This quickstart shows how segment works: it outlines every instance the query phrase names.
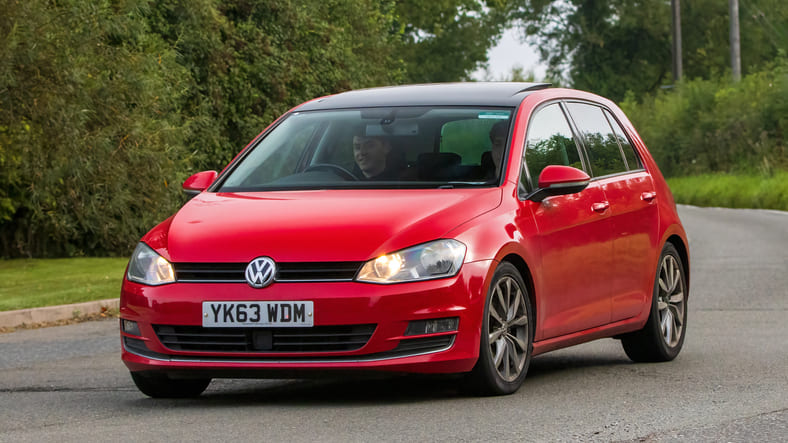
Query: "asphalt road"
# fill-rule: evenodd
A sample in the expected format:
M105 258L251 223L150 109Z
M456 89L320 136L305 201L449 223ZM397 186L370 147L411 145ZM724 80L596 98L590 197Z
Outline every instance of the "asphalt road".
M282 381L258 380L215 380L201 398L188 400L151 400L136 390L119 358L117 321L104 321L0 335L0 442L50 441L209 441L555 441L578 440L705 441L787 441L788 433L788 213L781 212L680 207L680 213L690 236L693 269L689 302L688 334L682 354L673 362L658 364L633 364L627 359L618 341L607 339L535 357L525 385L515 394L507 397L476 398L461 394L452 378L402 376L357 380Z

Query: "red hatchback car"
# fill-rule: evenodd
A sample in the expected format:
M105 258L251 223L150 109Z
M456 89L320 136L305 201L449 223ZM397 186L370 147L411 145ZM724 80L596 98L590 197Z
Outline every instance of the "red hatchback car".
M589 93L530 83L468 83L404 86L353 91L312 100L287 112L254 140L220 173L198 172L183 184L195 196L175 214L145 235L132 255L121 291L122 358L139 390L152 397L198 396L214 377L299 377L341 370L367 370L424 373L467 373L462 382L482 394L511 394L522 384L532 356L595 339L615 336L633 361L666 361L677 357L686 332L689 273L688 242L669 189L642 140L620 109L611 101Z

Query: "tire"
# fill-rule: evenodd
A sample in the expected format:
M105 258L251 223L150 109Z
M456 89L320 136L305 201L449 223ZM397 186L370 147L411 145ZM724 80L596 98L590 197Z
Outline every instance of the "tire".
M473 393L480 395L506 395L516 392L524 381L531 359L534 327L533 313L526 286L518 270L511 263L503 262L495 270L486 299L481 333L479 358L468 378L469 386Z
M679 353L683 345L686 333L688 288L685 272L680 255L674 246L670 243L666 243L662 251L657 268L649 317L643 329L622 336L622 345L627 356L635 362L661 362L673 360Z
M138 389L144 394L153 398L186 398L199 396L207 387L212 379L171 379L165 375L161 374L148 374L144 375L137 372L130 372L131 376Z

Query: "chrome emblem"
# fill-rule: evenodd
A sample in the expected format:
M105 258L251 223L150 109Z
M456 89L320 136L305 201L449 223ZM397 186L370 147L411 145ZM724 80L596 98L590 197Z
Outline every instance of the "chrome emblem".
M275 263L270 257L260 257L251 261L247 266L245 272L245 276L246 280L251 287L259 289L268 286L273 282L276 268Z

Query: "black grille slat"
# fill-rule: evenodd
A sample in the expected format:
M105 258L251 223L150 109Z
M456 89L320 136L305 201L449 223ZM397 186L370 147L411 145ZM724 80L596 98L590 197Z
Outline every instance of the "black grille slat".
M246 280L244 274L246 266L245 263L173 263L177 280L182 281L216 282L223 281L235 281L242 282Z
M351 351L359 349L367 343L375 329L375 325L320 326L309 328L205 328L198 326L181 326L155 325L154 330L164 346L175 351L210 352L324 352ZM272 347L264 349L255 348L255 334L270 334Z
M446 336L417 338L404 340L400 341L400 343L394 351L397 352L407 352L430 351L449 346L452 342L454 335L444 335Z
M303 262L299 263L277 263L277 270L276 281L299 281L322 280L352 280L362 263L358 262Z
M275 280L280 282L297 281L352 281L363 262L284 262L276 264L277 268ZM173 263L177 281L189 283L194 282L245 282L245 270L248 263Z
M352 333L338 333L336 334L287 334L287 338L302 338L323 337L345 337L362 336L366 334Z
M312 342L290 343L286 343L274 341L274 345L283 346L319 346L326 345L324 346L339 345L359 345L359 347L367 342L366 340L360 340L356 341L338 341Z

